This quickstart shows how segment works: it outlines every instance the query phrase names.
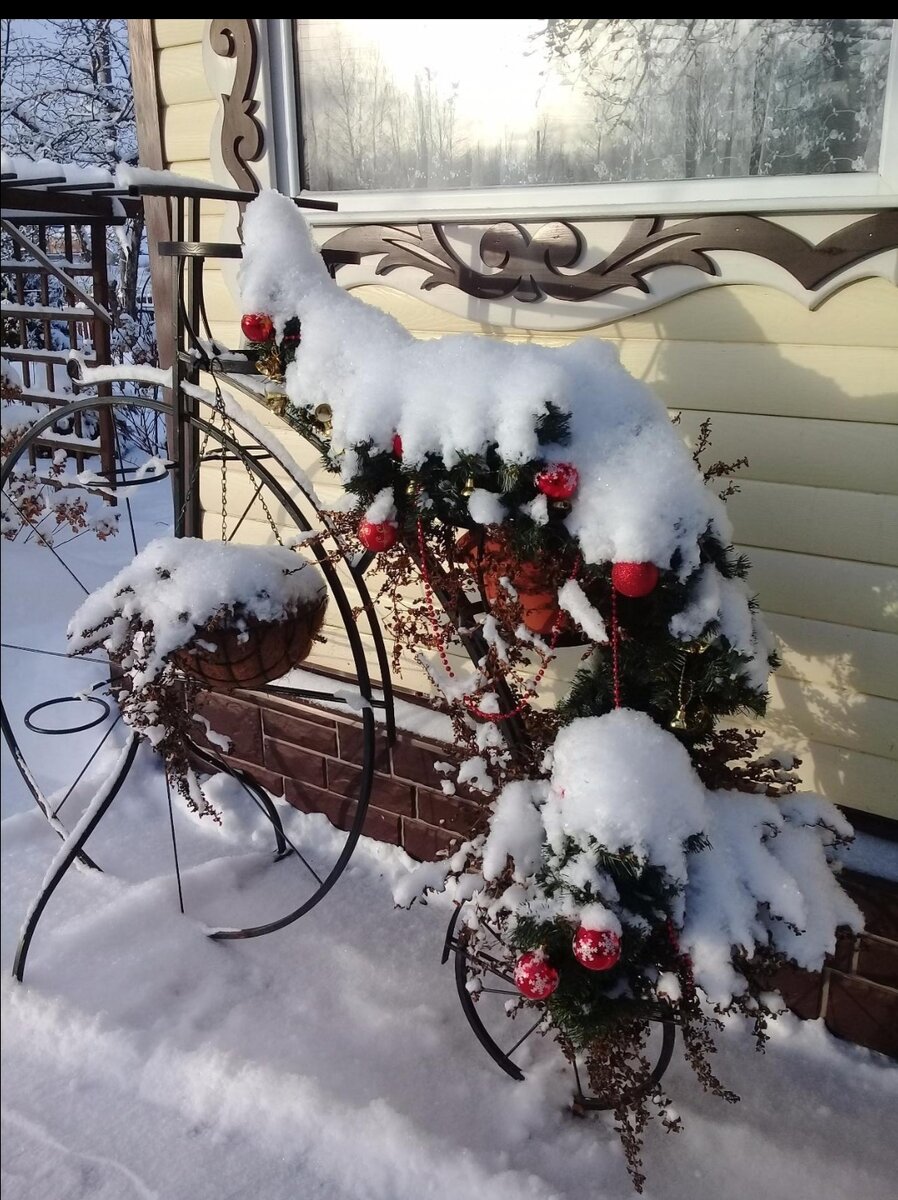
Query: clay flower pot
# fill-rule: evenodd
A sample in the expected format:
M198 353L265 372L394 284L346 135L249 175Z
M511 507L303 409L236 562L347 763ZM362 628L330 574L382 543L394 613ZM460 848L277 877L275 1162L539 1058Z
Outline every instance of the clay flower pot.
M506 541L493 535L482 537L469 531L461 537L456 546L457 555L482 577L485 597L492 606L501 595L510 598L500 580L506 577L517 593L517 601L521 606L523 623L530 632L546 638L551 637L559 611L556 586L548 578L546 568L537 562L520 560L515 557ZM565 615L561 632L569 632L575 627Z

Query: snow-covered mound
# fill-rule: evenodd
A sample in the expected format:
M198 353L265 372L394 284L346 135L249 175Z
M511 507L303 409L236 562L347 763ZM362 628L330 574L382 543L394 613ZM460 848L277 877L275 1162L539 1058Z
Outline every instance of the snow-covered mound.
M725 1006L746 989L738 968L743 954L751 957L757 947L769 947L808 969L820 969L826 954L834 951L836 927L863 928L863 915L839 885L827 853L837 838L849 838L853 831L833 804L811 793L791 794L776 799L739 792L710 791L703 786L680 742L641 712L620 708L600 717L577 718L560 731L554 746L551 780L509 782L494 801L489 833L442 864L425 864L418 873L419 886L438 889L449 876L479 862L479 868L449 880L448 891L457 900L473 899L472 920L478 908L539 920L583 919L593 904L601 909L605 927L619 925L637 932L646 928L644 919L627 910L613 881L600 864L604 853L631 855L636 874L648 867L663 871L664 882L677 892L669 900L683 950L690 955L695 981L713 1002ZM546 863L559 874L563 886L548 895L536 877ZM510 862L514 882L496 899L492 886ZM396 893L397 903L408 903L415 893L414 881L401 880ZM592 905L580 906L571 898L573 891L589 890Z
M302 351L287 369L287 391L298 408L329 404L333 414L333 446L349 449L364 442L387 451L397 431L402 439L404 461L413 466L432 453L451 466L464 454L479 454L492 444L509 464L541 458L571 462L579 468L580 482L567 523L588 562L650 561L685 578L699 563L699 539L710 530L725 545L732 537L722 501L706 488L660 400L622 368L613 345L586 337L565 348L520 345L469 335L424 341L413 338L397 321L345 292L330 277L299 210L290 200L274 192L264 192L246 209L241 287L244 310L270 313L280 337L287 321L299 315L302 323ZM540 446L536 426L551 404L569 414L571 438L566 446Z
M132 621L153 629L153 645L142 647L147 659L133 681L139 686L157 676L169 654L185 646L208 621L224 612L236 613L241 620L276 621L321 601L326 587L318 569L293 551L279 546L243 546L197 538L156 538L109 582L90 595L73 615L68 628L70 651L76 654L97 644L96 630L102 630L102 641L108 652L114 655L130 646Z

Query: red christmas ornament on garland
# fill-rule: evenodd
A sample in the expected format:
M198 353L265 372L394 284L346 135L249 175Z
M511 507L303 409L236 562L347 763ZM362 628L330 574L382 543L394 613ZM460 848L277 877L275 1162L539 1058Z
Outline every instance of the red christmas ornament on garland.
M241 330L249 342L260 343L271 340L274 336L274 325L270 315L262 313L244 314L241 319Z
M658 567L652 562L620 562L613 564L611 576L612 585L618 593L631 598L640 598L646 596L654 589L658 582L660 574Z
M581 925L576 931L573 942L573 953L578 962L589 971L605 971L614 967L620 959L621 944L619 935L611 929L600 930L588 929Z
M559 986L559 973L546 959L542 950L524 952L517 960L514 969L514 981L517 988L526 998L539 1001L547 999Z
M403 445L401 435L398 433L394 433L392 440L392 455L398 459L402 459L403 453Z
M535 477L535 483L538 490L550 499L560 501L566 501L572 498L579 486L579 472L573 464L565 462L561 462L545 468L537 473Z
M395 543L397 539L397 525L393 522L373 522L364 518L360 523L358 529L358 536L362 545L367 551L380 552L390 549Z

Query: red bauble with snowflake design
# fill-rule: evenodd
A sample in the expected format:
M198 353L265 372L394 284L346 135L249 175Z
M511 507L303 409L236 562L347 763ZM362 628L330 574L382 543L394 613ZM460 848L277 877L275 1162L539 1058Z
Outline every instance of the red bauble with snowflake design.
M578 962L589 971L605 971L614 967L620 959L621 945L619 934L610 929L596 930L580 926L576 931L573 942L573 953Z
M539 1001L547 999L559 986L559 973L546 959L542 950L524 952L517 960L514 969L514 983L523 996L531 1000Z
M393 522L373 522L364 518L360 523L358 529L358 536L362 545L366 550L374 552L386 551L394 545L397 539L397 525Z
M649 594L657 585L660 574L658 567L652 562L615 562L612 567L611 579L613 587L618 593L631 598L640 598Z
M274 325L270 315L262 313L252 313L241 316L241 329L247 340L253 343L261 343L271 340L274 336Z
M579 472L572 463L562 462L549 466L538 472L535 478L535 483L538 490L550 499L560 501L566 501L571 499L577 490L579 483Z

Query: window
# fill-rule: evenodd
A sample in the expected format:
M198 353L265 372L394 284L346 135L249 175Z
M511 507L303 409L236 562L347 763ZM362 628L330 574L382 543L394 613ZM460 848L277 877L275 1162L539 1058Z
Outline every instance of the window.
M314 190L404 192L551 185L873 173L878 170L892 35L891 19L348 19L297 21L304 163L307 185Z

